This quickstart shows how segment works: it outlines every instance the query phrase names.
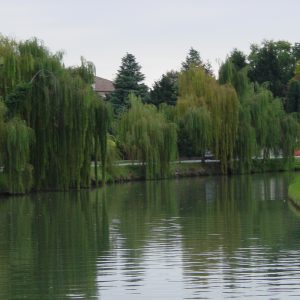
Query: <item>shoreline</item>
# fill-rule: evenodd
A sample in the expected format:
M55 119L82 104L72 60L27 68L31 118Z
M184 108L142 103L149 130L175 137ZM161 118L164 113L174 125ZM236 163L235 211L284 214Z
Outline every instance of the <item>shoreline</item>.
M94 177L94 166L91 166L91 182L89 187L81 187L80 189L72 188L67 190L55 189L32 190L26 193L19 193L11 194L6 191L0 191L0 196L4 197L28 195L32 193L47 192L67 192L69 191L100 188L106 185L153 180L159 180L187 178L217 176L227 176L247 174L251 175L254 174L279 172L300 171L300 158L295 158L292 167L288 168L282 159L273 159L263 162L260 160L253 161L253 167L251 173L244 173L232 172L226 175L222 174L220 167L220 162L215 160L208 160L204 162L195 159L183 160L171 163L170 168L170 173L168 177L162 178L146 179L143 170L143 165L135 162L131 162L121 163L110 167L106 175L106 181L104 184L100 177L97 184ZM300 200L299 202L299 210L300 208ZM99 169L99 176L101 173Z
M295 158L295 160L292 167L288 168L282 159L270 160L266 161L263 163L259 160L254 161L252 171L249 173L244 173L232 172L226 175L222 174L220 167L220 162L214 160L203 162L199 160L197 162L192 159L171 163L170 171L170 175L165 178L146 179L142 171L142 165L135 163L130 164L128 163L121 165L114 166L111 171L107 175L106 184L114 184L138 181L157 180L161 180L179 178L186 178L212 176L227 176L247 174L252 175L250 174L272 173L277 172L300 171L300 159ZM94 188L104 186L100 178L97 185L94 178L92 178L92 187Z

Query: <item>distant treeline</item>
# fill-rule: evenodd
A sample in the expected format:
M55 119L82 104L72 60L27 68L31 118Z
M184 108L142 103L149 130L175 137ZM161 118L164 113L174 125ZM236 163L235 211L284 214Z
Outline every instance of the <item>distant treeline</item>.
M115 80L115 91L103 99L92 90L95 73L93 64L82 59L80 67L66 68L63 63L61 53L51 53L42 43L35 39L19 43L6 37L0 37L0 168L0 192L23 193L33 190L63 190L90 186L92 168L96 181L105 182L105 173L112 170L115 159L136 159L143 162L145 178L168 178L170 162L180 156L204 156L208 150L219 160L223 174L251 172L253 158L258 156L267 161L271 155L281 155L288 166L293 158L293 153L298 144L300 131L299 119L300 103L300 45L281 41L266 41L259 45L252 45L248 56L235 48L220 68L218 79L214 77L210 63L202 61L199 52L191 48L180 70L166 72L151 90L143 83L144 76L134 56L127 53L123 58ZM97 165L102 167L99 175ZM98 162L91 168L93 161Z

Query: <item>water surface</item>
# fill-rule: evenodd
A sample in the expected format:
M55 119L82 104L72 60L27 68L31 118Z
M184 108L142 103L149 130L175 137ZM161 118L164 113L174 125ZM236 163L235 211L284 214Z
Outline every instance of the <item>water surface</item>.
M209 177L203 178L157 181L108 186L98 190L64 193L41 193L23 197L3 198L0 203L0 299L184 299L221 299L225 298L282 299L300 297L300 214L287 202L287 188L293 174L273 174L263 176Z

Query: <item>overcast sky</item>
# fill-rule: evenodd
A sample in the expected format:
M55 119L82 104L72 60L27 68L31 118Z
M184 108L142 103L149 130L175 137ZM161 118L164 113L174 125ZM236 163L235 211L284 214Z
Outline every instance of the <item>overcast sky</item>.
M203 60L209 60L213 66L214 70L218 70L219 62L224 60L227 54L235 47L247 53L251 43L259 43L264 39L283 39L292 42L300 42L300 0L254 0L250 1L234 0L134 0L81 0L12 0L6 1L0 0L0 34L21 40L36 37L44 42L47 47L53 52L63 50L65 54L64 61L66 65L79 65L81 55L95 64L98 76L110 79L114 79L121 62L121 58L128 52L134 54L146 77L146 83L150 86L168 70L180 68L181 63L185 58L190 47L199 50Z

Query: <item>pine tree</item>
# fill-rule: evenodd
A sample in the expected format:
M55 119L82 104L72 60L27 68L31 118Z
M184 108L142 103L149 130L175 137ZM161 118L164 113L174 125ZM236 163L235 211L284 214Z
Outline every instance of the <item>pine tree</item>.
M115 112L118 114L123 111L127 109L129 105L129 94L133 93L137 96L141 97L142 101L146 102L148 99L148 87L143 83L145 76L141 72L141 66L137 63L134 55L127 53L122 59L122 63L119 69L114 83L115 87L115 91L111 95L111 100L113 104Z
M199 51L196 50L192 47L191 47L187 56L185 60L182 64L181 72L182 71L186 71L190 69L192 67L200 67L204 69L206 73L207 74L213 76L213 72L212 67L209 61L208 60L205 64L202 60Z

